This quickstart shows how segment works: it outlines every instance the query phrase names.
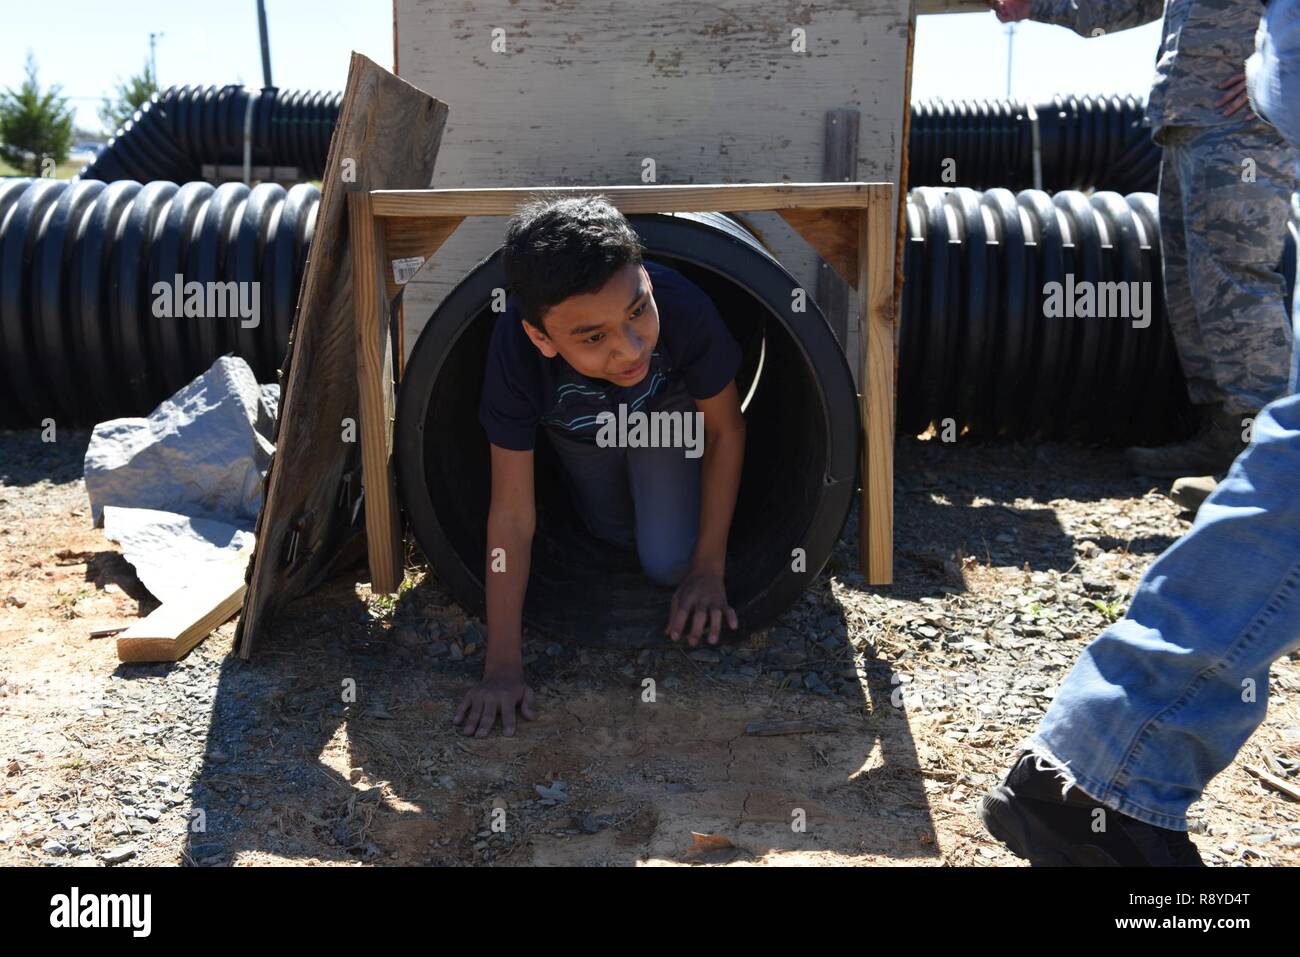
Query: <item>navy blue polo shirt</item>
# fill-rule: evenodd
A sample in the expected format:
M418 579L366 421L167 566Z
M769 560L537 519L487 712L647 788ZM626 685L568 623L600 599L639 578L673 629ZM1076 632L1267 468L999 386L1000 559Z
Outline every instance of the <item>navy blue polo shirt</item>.
M511 295L492 332L478 417L491 443L507 450L533 450L539 424L574 439L594 445L599 425L596 417L603 411L616 412L619 404L626 404L629 412L637 411L674 386L681 385L693 399L708 399L718 394L736 377L741 359L740 348L726 326L711 298L699 287L673 268L644 260L660 319L659 337L644 379L630 388L579 374L561 357L545 358L522 329L521 317Z

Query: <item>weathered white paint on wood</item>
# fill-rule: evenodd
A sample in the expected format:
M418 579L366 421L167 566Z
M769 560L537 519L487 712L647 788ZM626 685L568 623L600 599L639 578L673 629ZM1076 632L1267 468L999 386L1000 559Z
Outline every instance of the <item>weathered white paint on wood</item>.
M551 0L396 0L397 58L401 77L450 104L434 187L640 184L649 159L659 183L815 182L821 179L825 111L849 106L862 111L856 180L898 182L909 0L838 0L814 5L790 0L760 0L703 4L682 0ZM434 308L464 274L500 244L506 220L476 217L468 219L405 290L405 340L409 349ZM818 259L802 239L774 213L745 214L801 285L815 292ZM846 349L856 375L856 320ZM793 48L802 37L806 53Z

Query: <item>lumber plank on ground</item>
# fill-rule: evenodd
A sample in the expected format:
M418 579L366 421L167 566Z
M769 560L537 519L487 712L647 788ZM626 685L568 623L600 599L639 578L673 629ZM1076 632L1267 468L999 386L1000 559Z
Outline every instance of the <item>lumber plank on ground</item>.
M357 442L345 440L348 419L355 425L359 412L351 261L345 193L379 188L422 189L431 185L448 107L354 51L338 122L330 145L315 233L299 298L288 352L281 369L282 397L275 452L266 480L264 503L258 521L256 546L236 640L240 656L247 658L282 606L320 582L356 520L360 454Z
M196 581L180 594L165 602L144 618L132 624L116 638L118 659L124 662L161 662L178 660L238 611L245 595L245 573L251 550L242 550L232 558L204 566Z

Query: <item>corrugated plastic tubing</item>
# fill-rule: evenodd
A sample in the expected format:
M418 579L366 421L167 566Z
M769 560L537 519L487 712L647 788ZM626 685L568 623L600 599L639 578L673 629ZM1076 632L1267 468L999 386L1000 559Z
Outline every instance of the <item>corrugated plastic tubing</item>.
M1033 116L1037 115L1042 189L1049 191L1098 189L1126 193L1156 191L1161 150L1143 123L1144 102L1135 97L1059 95L1050 100L1031 105L1021 101L931 100L912 105L909 141L909 186L960 186L977 189L1003 188L1016 189L1035 188Z
M977 435L1125 442L1175 437L1187 427L1184 385L1164 315L1155 197L1145 194L1061 192L917 188L908 195L900 341L897 420L899 434L915 434L948 418ZM317 213L320 192L308 183L295 186L153 182L0 179L0 425L29 427L49 416L62 423L89 424L116 416L145 413L229 351L247 358L261 381L273 381L284 352ZM262 324L245 330L238 319L158 319L152 313L153 285L179 274L187 281L259 281ZM1150 282L1151 325L1140 329L1124 318L1045 318L1044 283L1082 281ZM1295 237L1291 234L1283 269L1294 281Z
M273 87L257 90L237 85L172 87L153 95L112 138L98 157L80 171L79 178L110 182L122 180L169 180L182 183L200 179L202 164L242 164L244 160L244 134L248 102L253 99L251 160L254 165L297 166L301 179L318 179L323 175L329 144L341 105L342 93L305 90L283 91Z
M322 176L330 140L341 105L342 93L303 90L251 89L237 85L172 87L153 96L117 133L97 159L82 169L80 178L108 181L168 179L179 183L200 179L204 163L242 164L245 111L250 96L254 101L252 161L256 165L297 166L304 180ZM909 186L1034 188L1032 110L1022 101L930 101L913 104L909 149ZM1135 97L1059 95L1037 105L1043 188L1052 192L1067 189L1106 189L1124 193L1156 190L1160 152L1142 121L1144 103ZM945 160L951 159L951 177L944 180Z
M649 258L679 270L708 293L742 349L737 385L742 401L747 395L745 461L728 548L727 593L745 631L763 627L788 607L823 567L841 533L852 502L859 444L856 390L844 354L818 307L795 311L797 281L740 223L720 212L629 216ZM401 498L417 541L453 595L468 608L482 608L489 479L488 443L476 416L487 351L496 316L491 309L493 290L505 284L499 249L459 281L423 328L405 369L396 415L394 447ZM573 641L634 647L660 642L672 589L651 584L640 571L635 555L602 543L584 530L548 441L537 446L537 524L524 618L529 625ZM790 561L799 549L807 561Z
M1151 193L1099 193L953 189L922 187L908 193L896 430L911 435L945 419L977 436L1065 438L1123 443L1166 440L1184 433L1192 422L1184 384L1164 308L1156 199ZM1133 315L1104 317L1048 318L1046 284L1071 280L1080 290L1084 283L1139 283L1150 295L1150 325ZM1292 226L1280 270L1294 286L1296 235Z
M191 183L31 179L0 179L0 424L11 427L36 425L48 417L63 425L86 425L123 415L144 414L228 352L248 360L260 380L273 382L285 349L317 214L319 191L308 183L295 186ZM172 284L177 273L187 282L258 282L259 325L246 329L239 314L223 318L157 318L153 312L155 282Z

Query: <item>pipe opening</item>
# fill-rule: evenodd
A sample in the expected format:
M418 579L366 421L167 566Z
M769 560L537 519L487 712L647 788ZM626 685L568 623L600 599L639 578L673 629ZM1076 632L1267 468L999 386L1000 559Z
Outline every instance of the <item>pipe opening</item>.
M857 406L851 376L827 323L809 297L807 313L790 313L797 282L732 221L713 213L628 218L646 246L645 257L679 271L709 294L743 351L737 387L746 404L747 452L728 547L727 593L745 632L763 627L786 608L823 567L846 519L853 489L857 442ZM482 612L486 522L490 492L489 447L477 417L488 345L496 315L489 308L492 289L505 284L498 252L483 262L453 290L431 318L414 349L400 389L396 439L401 496L416 537L434 569L460 603L475 612ZM527 624L552 636L591 644L636 647L662 642L673 589L654 584L641 570L636 554L597 540L585 529L568 491L557 457L540 429L535 457L537 522L524 618Z

